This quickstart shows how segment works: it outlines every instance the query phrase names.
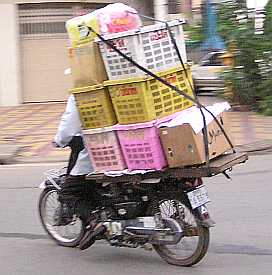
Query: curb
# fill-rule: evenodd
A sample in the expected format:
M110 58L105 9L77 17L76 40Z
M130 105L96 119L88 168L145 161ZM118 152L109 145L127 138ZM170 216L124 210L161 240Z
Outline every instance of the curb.
M249 154L250 155L259 155L272 153L272 140L268 139L267 139L265 140L264 140L253 142L249 144L240 145L235 147L235 149L239 152L244 152Z
M69 158L69 155L65 156L66 155L60 156L49 156L45 157L37 156L26 157L22 156L22 152L23 152L25 147L14 144L0 144L0 165L21 164L25 163L29 164L34 163L45 163L64 162L68 162Z
M22 148L23 147L17 146L19 145L9 144L1 144L0 147L0 165L8 164L12 164L14 162L14 158L19 154Z
M13 164L20 164L27 163L25 164L36 163L46 163L63 162L68 162L69 158L61 157L48 157L44 158L38 157L33 157L27 158L15 157L14 160Z

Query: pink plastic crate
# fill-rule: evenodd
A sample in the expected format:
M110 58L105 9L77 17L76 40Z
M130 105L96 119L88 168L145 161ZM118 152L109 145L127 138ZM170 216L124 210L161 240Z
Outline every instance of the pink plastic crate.
M128 125L119 125L116 127L118 136L121 146L126 163L129 170L147 169L151 169L160 170L167 165L167 164L162 147L160 141L157 127L155 126L155 122L147 122L145 123L134 124Z
M125 163L119 142L115 131L110 127L104 127L106 128L101 128L86 130L83 131L85 144L89 153L95 172L101 172L118 170L122 170L126 169Z

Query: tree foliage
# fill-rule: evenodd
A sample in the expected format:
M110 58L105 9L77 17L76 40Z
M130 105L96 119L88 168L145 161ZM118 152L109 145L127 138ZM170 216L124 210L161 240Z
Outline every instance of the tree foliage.
M224 39L229 51L232 52L235 58L235 66L223 75L224 79L231 84L234 89L235 100L240 103L249 105L254 109L258 109L263 110L272 104L266 104L263 100L271 94L271 74L269 77L269 62L271 49L272 27L272 0L269 1L267 8L267 14L264 26L264 35L255 33L255 18L249 14L246 8L246 0L237 1L233 0L228 0L222 2L219 6L219 30L220 34ZM269 100L272 102L270 97Z
M261 68L262 76L263 81L259 87L259 92L261 99L259 103L260 111L267 115L272 115L272 43L271 45L272 37L272 0L267 3L265 10L266 11L265 15L266 15L264 23L263 46L263 59Z

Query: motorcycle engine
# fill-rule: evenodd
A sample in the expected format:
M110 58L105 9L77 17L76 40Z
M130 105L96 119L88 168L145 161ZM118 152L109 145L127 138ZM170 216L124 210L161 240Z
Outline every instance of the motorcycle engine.
M166 218L151 216L146 216L147 208L152 200L155 190L153 190L150 184L146 186L135 186L132 184L117 184L119 183L106 185L99 191L99 201L102 208L101 216L103 216L104 224L107 230L107 235L112 245L122 246L133 245L137 244L138 242L143 243L148 242L154 244L176 244L183 236L183 231L180 224L174 218Z
M114 208L116 216L116 218L123 219L132 219L138 216L141 212L143 208L143 206L141 202L129 201L131 202L126 202L114 204L113 208Z
M116 219L133 219L140 215L142 215L147 205L148 200L148 196L144 193L134 188L133 184L127 184L123 185L115 184L116 185L111 184L111 185L106 187L99 191L99 200L100 204L108 209L111 209L111 218Z

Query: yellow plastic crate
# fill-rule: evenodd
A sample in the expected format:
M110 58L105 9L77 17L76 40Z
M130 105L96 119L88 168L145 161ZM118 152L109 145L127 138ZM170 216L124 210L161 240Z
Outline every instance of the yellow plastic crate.
M111 126L116 124L116 119L113 108L107 88L102 85L95 85L91 86L73 89L70 91L74 95L82 124L84 129L103 128L101 127Z
M127 124L144 122L163 117L191 107L193 103L159 81L151 77L140 77L142 78L137 78L125 80L104 81L104 85L108 87L117 119L120 124ZM158 75L187 94L193 97L193 92L186 77L184 70L180 67L176 68L159 73ZM190 81L192 81L190 69L188 66L187 71Z

